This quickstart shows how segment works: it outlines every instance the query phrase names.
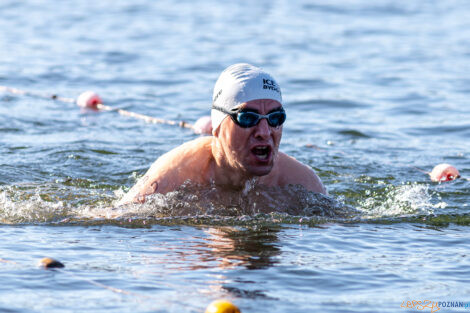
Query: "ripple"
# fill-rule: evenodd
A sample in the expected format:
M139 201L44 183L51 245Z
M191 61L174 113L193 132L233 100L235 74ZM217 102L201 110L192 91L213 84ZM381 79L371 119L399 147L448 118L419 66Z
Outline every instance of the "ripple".
M419 12L418 8L408 7L400 5L400 6L392 4L374 5L363 5L360 3L356 4L351 3L345 4L343 2L341 6L333 4L309 4L303 5L303 8L307 10L316 11L335 14L340 15L355 15L355 14L375 16L398 16L415 14Z
M470 124L464 124L462 125L439 125L433 126L423 127L403 128L403 131L410 135L417 136L433 136L446 134L450 134L459 135L463 138L470 138Z
M111 51L104 54L103 60L108 64L116 64L127 63L135 61L139 59L141 55L137 54L128 52L118 51Z
M107 155L115 155L120 153L115 152L102 149L90 149L90 151L91 151L98 154Z
M23 131L23 129L19 128L10 128L0 127L0 132L7 133L22 133Z
M363 132L356 130L352 130L352 129L350 130L342 130L338 131L339 134L348 136L354 138L370 138L372 137L368 135L363 133Z
M324 80L322 79L291 79L287 81L289 82L288 83L293 85L294 88L330 88L337 87L337 84L332 83Z
M347 100L325 99L310 99L312 100L293 101L288 104L292 106L298 108L304 108L327 109L344 109L365 108L370 106L370 105L363 103Z

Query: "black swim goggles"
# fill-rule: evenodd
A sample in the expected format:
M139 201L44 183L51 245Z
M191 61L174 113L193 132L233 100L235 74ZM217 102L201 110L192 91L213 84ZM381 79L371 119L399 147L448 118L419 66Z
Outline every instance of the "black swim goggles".
M265 115L260 114L252 110L248 109L237 109L233 111L229 111L224 108L216 106L214 106L211 108L217 110L229 115L235 123L239 126L243 128L248 128L256 126L263 118L267 119L269 126L274 127L279 127L284 123L286 119L286 115L285 111L282 107Z

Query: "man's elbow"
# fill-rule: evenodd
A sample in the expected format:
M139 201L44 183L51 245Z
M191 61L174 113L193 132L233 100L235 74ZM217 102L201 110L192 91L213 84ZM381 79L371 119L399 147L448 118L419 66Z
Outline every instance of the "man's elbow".
M157 181L153 181L143 186L139 183L138 183L118 202L118 206L127 204L136 203L143 203L146 201L146 197L153 194L158 193L166 193L164 189L160 187ZM144 182L148 182L148 178L144 178Z
M325 195L328 195L327 189L326 189L321 180L312 170L312 175L306 185L307 189L314 192L321 193Z
M312 185L307 188L308 189L311 191L319 193L326 195L328 195L328 193L326 189L323 184L319 181Z

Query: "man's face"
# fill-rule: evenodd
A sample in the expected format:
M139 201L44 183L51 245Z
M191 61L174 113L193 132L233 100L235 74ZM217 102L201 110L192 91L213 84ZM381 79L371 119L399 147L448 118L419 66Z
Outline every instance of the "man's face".
M279 144L282 136L282 126L276 127L271 127L266 119L261 119L257 125L249 128L243 128L239 126L228 116L223 121L216 135L218 137L221 149L225 159L230 166L244 172L250 176L263 176L270 173L277 157ZM255 100L244 103L241 107L241 109L253 111L265 115L282 107L280 103L274 100L266 99Z

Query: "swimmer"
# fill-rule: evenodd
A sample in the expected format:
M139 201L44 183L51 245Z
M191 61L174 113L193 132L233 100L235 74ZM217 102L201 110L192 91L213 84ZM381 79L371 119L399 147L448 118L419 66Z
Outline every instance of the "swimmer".
M311 168L278 150L286 117L280 87L272 76L259 68L248 64L235 64L224 70L219 77L214 88L211 114L212 136L205 136L186 143L168 152L157 159L147 172L121 200L118 205L129 203L143 203L148 195L155 193L165 194L175 190L188 180L196 184L207 185L213 184L223 189L242 191L248 183L274 187L282 187L288 185L301 185L307 190L323 194L327 192L320 179Z

